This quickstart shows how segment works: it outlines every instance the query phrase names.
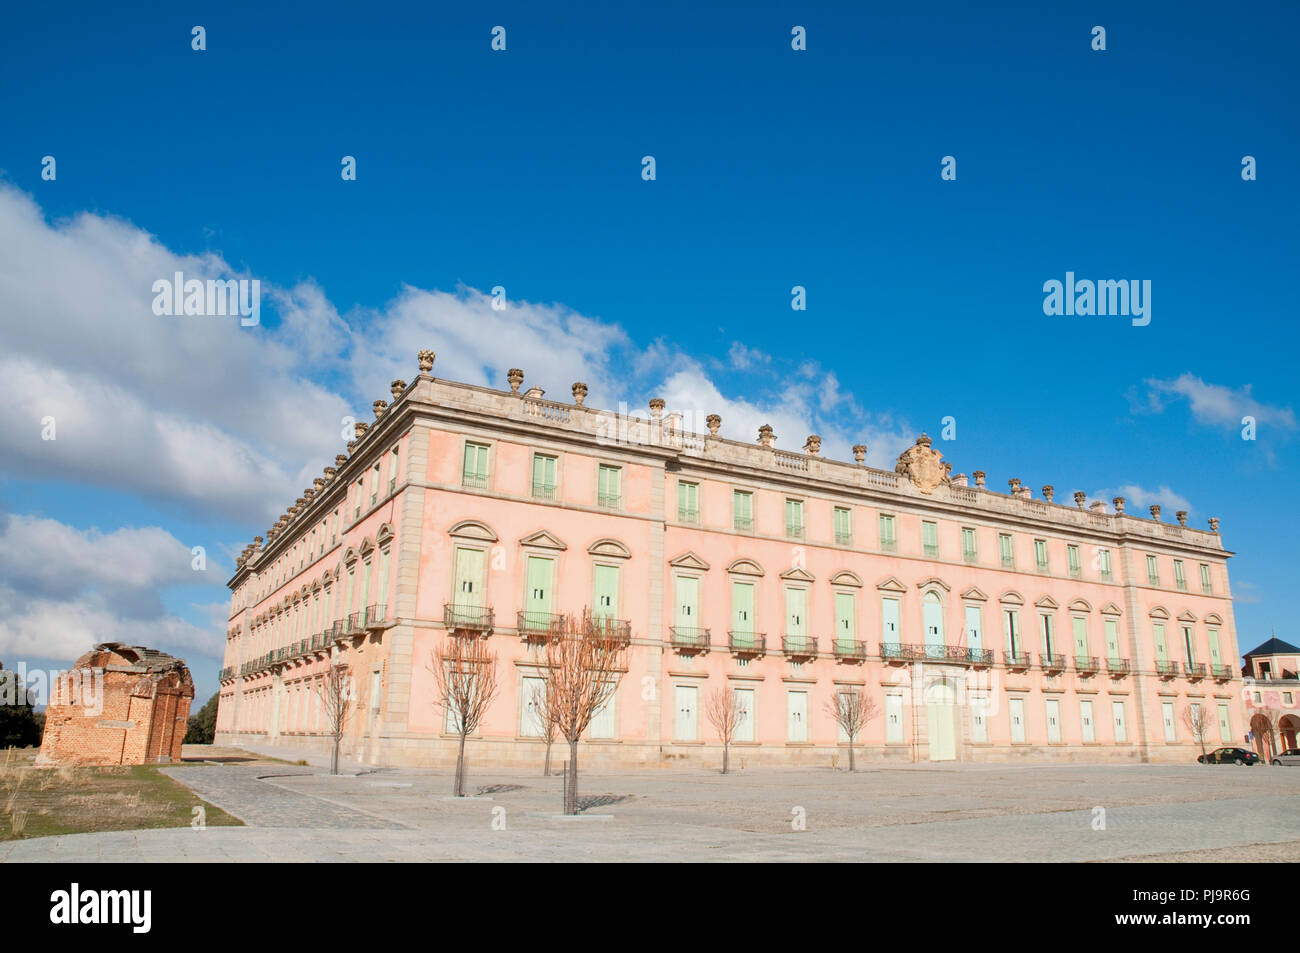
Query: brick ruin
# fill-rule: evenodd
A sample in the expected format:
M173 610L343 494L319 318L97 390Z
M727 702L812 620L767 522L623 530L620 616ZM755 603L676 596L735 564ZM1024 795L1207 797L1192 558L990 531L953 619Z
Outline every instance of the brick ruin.
M119 643L100 643L83 656L53 686L38 764L127 765L179 761L194 689L190 673L183 660L153 649Z

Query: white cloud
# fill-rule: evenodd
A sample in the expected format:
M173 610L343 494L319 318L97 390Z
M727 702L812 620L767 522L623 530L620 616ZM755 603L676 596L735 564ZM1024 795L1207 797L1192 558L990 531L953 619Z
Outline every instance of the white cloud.
M1291 408L1261 403L1253 397L1249 383L1237 391L1222 385L1211 384L1190 373L1184 373L1175 379L1147 379L1146 406L1142 409L1156 413L1162 412L1171 400L1186 400L1195 419L1203 425L1233 429L1242 427L1242 417L1251 416L1261 425L1274 425L1288 431L1297 430L1296 416Z

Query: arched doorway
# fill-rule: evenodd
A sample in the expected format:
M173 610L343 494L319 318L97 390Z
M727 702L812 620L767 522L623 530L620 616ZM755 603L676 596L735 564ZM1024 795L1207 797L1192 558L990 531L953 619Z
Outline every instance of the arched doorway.
M1279 732L1281 736L1280 746L1282 750L1298 748L1297 740L1300 735L1300 717L1289 714L1282 717L1279 726Z
M1256 714L1251 718L1250 725L1254 750L1266 762L1272 759L1274 752L1274 740L1271 726L1268 718L1261 714Z
M930 685L926 692L929 751L929 760L934 761L956 760L955 706L956 692L947 681L939 680Z

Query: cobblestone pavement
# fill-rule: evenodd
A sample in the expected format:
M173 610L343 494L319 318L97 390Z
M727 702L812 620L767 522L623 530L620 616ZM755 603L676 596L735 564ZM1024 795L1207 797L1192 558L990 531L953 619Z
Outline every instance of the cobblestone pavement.
M536 776L485 774L474 776L469 788L480 797L449 799L450 779L444 771L382 770L353 777L330 777L318 768L262 765L186 766L167 770L203 797L244 819L249 827L118 832L37 839L0 844L0 861L233 861L562 861L566 860L723 861L803 860L973 861L1295 860L1300 839L1300 769L1135 765L965 765L874 768L856 773L774 768L737 775L671 770L583 775L584 818L557 819L561 780Z

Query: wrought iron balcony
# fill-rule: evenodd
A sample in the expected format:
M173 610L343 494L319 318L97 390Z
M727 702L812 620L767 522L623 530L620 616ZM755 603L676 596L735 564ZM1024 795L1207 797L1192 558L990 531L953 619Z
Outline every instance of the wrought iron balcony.
M516 627L521 639L528 641L548 641L557 637L564 622L564 614L536 611L518 611L517 616L517 622Z
M785 534L787 538L794 539L804 539L804 527L802 523L793 523L787 522L785 528Z
M926 644L913 647L919 650L918 657L928 661L961 664L969 664L972 660L969 650L965 647L942 644Z
M751 517L735 516L733 519L733 527L736 531L749 533L753 531L753 521Z
M817 652L816 639L807 636L799 635L782 637L782 651L789 658L797 660L807 660L815 657Z
M880 654L882 659L891 662L916 660L922 658L923 652L919 646L901 643L880 643Z
M1191 680L1200 680L1204 678L1206 674L1206 665L1202 663L1189 662L1186 666L1186 671L1187 677Z
M1125 659L1115 658L1107 658L1107 668L1113 677L1125 676L1129 673L1130 669L1129 661Z
M704 627L670 626L670 637L673 648L681 654L706 654L710 647L710 629Z
M531 494L533 498L553 501L556 497L556 484L533 482L531 489Z
M598 494L597 505L603 508L614 509L620 508L622 504L622 498L620 494L602 492Z
M234 673L232 667L223 667L219 674L219 680L223 681L232 678Z
M699 524L699 512L698 508L679 507L678 512L678 521L684 523Z
M728 643L731 653L738 657L759 657L765 655L765 634L746 631L728 630Z
M1063 670L1066 666L1066 660L1064 655L1056 654L1040 654L1040 663L1042 670L1052 672L1058 672Z
M866 659L868 651L867 643L859 641L843 639L832 639L833 655L838 659L850 661L861 661Z
M364 633L365 617L365 610L359 610L348 615L345 620L344 632L342 634L346 636L359 635Z
M972 648L967 650L971 664L976 667L988 667L994 665L994 651L990 649Z
M462 486L470 488L486 489L488 484L488 478L486 473L464 472L462 479Z
M598 636L619 644L625 647L631 644L631 620L616 619L609 616L593 615L592 622L594 633Z
M367 607L364 625L367 629L379 628L385 626L390 621L388 617L387 606L384 604L376 604Z
M1232 671L1230 666L1224 665L1212 664L1210 667L1212 676L1217 680L1222 681L1230 680L1232 676Z
M1027 669L1031 667L1030 654L1025 652L1004 652L1004 661L1007 668L1012 669Z
M489 607L461 604L444 604L444 627L451 632L472 635L490 635L494 628L494 610Z
M1179 664L1175 661L1167 661L1157 660L1155 664L1157 673L1161 678L1171 678L1177 676L1179 672Z
M333 623L330 629L330 639L335 640L343 638L347 629L347 617L337 620Z
M852 532L835 531L834 536L834 541L836 545L848 546L852 544Z
M1076 671L1082 674L1091 674L1096 673L1099 669L1099 660L1097 657L1083 656L1074 656L1074 663Z

